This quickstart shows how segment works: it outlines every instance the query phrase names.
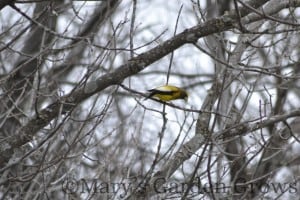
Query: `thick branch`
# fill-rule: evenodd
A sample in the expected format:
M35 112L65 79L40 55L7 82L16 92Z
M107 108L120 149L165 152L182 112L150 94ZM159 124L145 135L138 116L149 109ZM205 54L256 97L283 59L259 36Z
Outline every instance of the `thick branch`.
M5 7L5 6L13 4L15 0L1 0L0 3L0 10L3 10L1 9Z

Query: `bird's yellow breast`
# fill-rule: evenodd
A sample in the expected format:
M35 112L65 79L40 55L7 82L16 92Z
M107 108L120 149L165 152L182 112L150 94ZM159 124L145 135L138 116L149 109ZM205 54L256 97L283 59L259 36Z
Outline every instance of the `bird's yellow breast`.
M174 93L169 95L165 94L156 94L152 96L155 97L163 101L168 101L176 99L180 97L180 92L174 92Z

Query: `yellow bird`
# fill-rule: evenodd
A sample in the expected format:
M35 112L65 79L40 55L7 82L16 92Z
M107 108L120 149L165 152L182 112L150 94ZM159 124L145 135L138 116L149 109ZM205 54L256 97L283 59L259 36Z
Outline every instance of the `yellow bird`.
M160 86L156 88L147 91L151 92L147 98L153 97L165 102L178 99L184 99L186 102L188 98L188 96L187 92L183 89L175 86L169 85L163 85L165 86Z

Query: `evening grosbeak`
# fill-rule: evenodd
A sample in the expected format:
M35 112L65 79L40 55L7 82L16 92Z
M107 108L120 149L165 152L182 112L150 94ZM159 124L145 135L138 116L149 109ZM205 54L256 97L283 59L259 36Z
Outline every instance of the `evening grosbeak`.
M188 98L188 96L187 92L183 89L175 86L169 85L163 85L165 86L160 86L156 88L148 90L150 93L147 98L151 98L152 97L160 100L165 102L174 100L179 99L184 99L186 102Z

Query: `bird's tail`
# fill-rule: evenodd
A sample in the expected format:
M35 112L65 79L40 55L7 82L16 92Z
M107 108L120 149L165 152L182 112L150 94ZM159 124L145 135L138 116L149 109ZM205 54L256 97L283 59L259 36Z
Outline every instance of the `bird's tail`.
M144 101L152 97L153 97L154 93L152 92L150 92L144 99Z

